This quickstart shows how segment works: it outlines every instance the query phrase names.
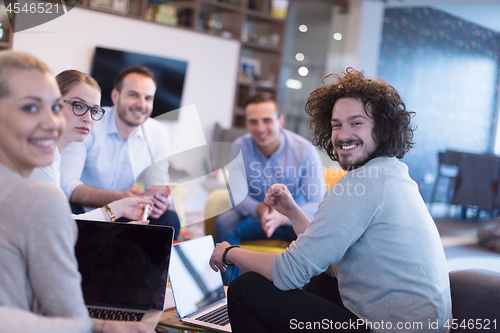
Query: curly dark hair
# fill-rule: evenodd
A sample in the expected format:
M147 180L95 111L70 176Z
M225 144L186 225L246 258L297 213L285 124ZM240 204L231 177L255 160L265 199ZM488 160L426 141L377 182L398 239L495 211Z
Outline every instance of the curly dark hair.
M407 111L405 104L395 88L380 79L374 80L365 78L363 71L358 71L349 67L343 75L333 74L327 75L323 80L323 84L311 93L307 101L305 108L306 113L310 116L309 125L313 133L312 143L323 151L334 161L338 161L338 156L335 151L331 138L332 129L331 120L333 106L340 98L354 98L363 101L365 113L374 120L375 126L372 134L377 147L372 157L384 156L401 158L414 146L413 133L415 129L410 121L416 112ZM333 78L336 82L330 85L326 82Z

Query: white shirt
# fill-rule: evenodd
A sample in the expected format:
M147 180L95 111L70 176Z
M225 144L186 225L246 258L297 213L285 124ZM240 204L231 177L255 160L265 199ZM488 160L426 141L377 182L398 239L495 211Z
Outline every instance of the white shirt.
M60 171L61 155L57 146L54 153L54 160L52 164L46 167L39 168L35 168L29 178L33 180L37 180L46 183L54 185L60 189Z
M60 189L60 169L61 155L59 151L58 147L56 147L54 155L54 160L52 164L46 167L40 168L35 168L29 178L32 180L40 181L48 184L53 185ZM86 213L76 215L72 213L72 218L77 219L90 220L105 221L105 218L101 210L102 209L95 209Z
M84 184L88 186L100 189L118 191L124 191L132 187L139 176L144 172L144 185L147 190L153 185L165 185L168 181L168 170L169 142L165 127L156 120L149 118L140 126L133 131L127 140L123 140L119 135L114 115L114 107L106 109L104 117L96 124L87 138L82 142L72 142L62 154L61 163L61 188L68 198L76 187ZM155 164L151 167L152 161L148 151L147 141L149 143ZM146 132L147 142L144 134Z

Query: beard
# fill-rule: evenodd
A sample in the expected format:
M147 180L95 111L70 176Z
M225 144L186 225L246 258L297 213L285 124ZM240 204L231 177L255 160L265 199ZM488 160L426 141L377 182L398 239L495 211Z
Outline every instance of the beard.
M144 121L140 122L135 122L128 119L127 116L128 112L134 112L135 110L139 110L143 112L146 116L147 113L145 108L130 107L129 110L123 107L119 104L115 106L115 108L116 112L121 121L124 123L128 126L132 127L136 127L142 124L147 118L147 115L144 119Z
M344 158L340 157L337 151L341 149L340 147L341 145L358 144L363 145L363 140L355 140L341 141L339 140L335 142L334 148L334 156L337 161L342 169L348 171L353 170L359 168L365 164L372 159L376 157L377 146L371 147L367 147L366 151L364 151L362 155L357 158L353 160L347 160Z

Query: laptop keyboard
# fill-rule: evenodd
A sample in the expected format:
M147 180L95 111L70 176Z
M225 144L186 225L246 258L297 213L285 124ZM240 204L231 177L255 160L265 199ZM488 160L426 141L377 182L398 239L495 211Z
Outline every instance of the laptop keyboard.
M217 325L222 326L229 324L229 319L227 309L227 304L223 306L208 313L196 318L195 319L200 321Z
M107 309L88 308L90 317L97 319L109 320L128 321L141 321L144 315L144 312L127 311Z

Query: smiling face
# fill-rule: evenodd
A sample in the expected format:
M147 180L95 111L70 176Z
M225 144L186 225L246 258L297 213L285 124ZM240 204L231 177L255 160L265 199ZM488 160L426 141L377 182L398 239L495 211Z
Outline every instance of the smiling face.
M65 119L60 111L61 103L60 93L55 78L49 73L36 70L11 70L8 76L9 93L0 99L0 162L25 177L29 176L34 168L48 166L53 162L56 145L65 127Z
M370 160L378 147L373 137L373 131L375 124L374 120L365 113L362 101L351 98L341 98L333 105L331 122L332 126L331 140L340 165L345 170L358 168Z
M73 113L73 106L63 101L61 110L66 120L67 128L63 135L62 141L63 140L69 143L74 141L81 142L86 138L95 124L95 120L91 119L91 112L87 111L83 116L78 116ZM63 100L82 102L92 107L100 107L100 103L101 95L99 91L88 84L84 82L80 82L67 92L67 94L63 96Z
M117 123L120 123L131 128L135 128L143 123L151 114L153 106L154 95L156 91L156 84L150 77L136 73L130 73L124 78L122 87L120 91L113 89L111 97L115 107Z
M279 116L274 102L269 101L267 102L247 105L245 110L246 122L246 128L251 133L252 137L256 142L260 150L269 158L279 147L281 137L280 130L283 126L284 118L282 115Z

